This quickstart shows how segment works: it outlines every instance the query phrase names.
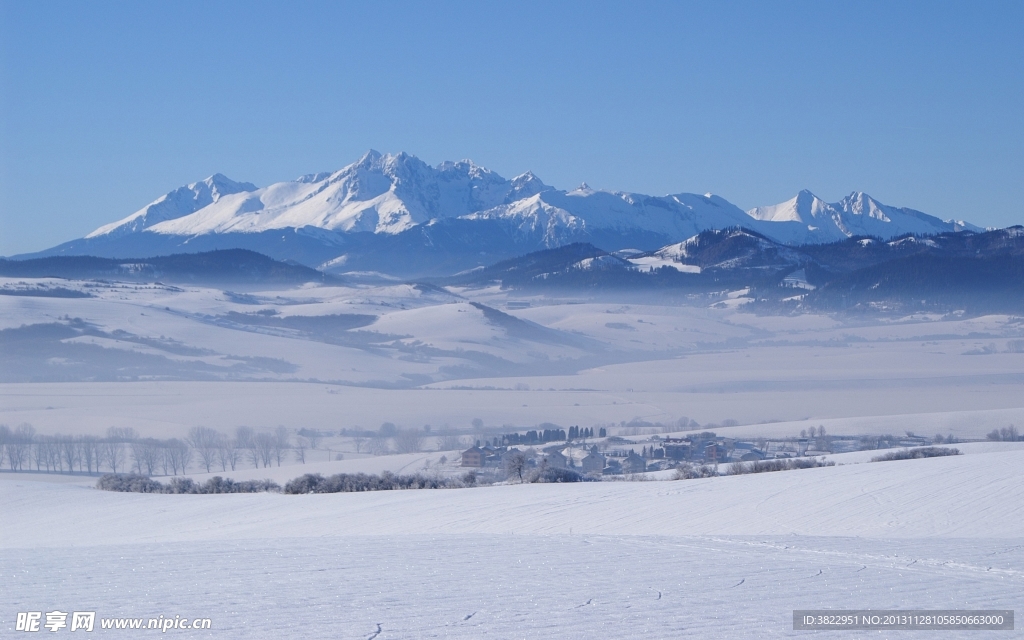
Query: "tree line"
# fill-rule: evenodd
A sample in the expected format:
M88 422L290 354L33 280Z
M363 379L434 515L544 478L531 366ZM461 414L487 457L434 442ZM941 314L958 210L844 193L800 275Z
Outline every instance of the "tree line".
M158 439L141 437L133 428L110 427L104 437L37 434L31 425L23 424L13 430L6 425L0 425L0 469L5 465L12 471L44 471L54 473L130 473L149 476L185 474L190 467L207 472L234 470L244 464L254 468L280 466L289 454L304 463L308 442L301 436L292 441L286 428L280 426L273 432L257 431L249 427L238 427L232 437L208 427L192 427L185 438Z

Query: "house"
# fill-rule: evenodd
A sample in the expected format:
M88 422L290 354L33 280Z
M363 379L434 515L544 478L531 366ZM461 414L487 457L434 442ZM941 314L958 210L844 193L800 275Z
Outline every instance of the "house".
M483 459L483 466L491 465L492 466L502 466L504 463L504 455L508 452L508 447L495 447L490 445L486 445L481 448Z
M737 448L730 452L727 461L733 462L738 461L746 462L755 461L759 461L765 459L764 453L757 449L749 449Z
M763 460L766 456L765 452L757 448L754 444L745 442L736 442L733 449L729 454L728 461L741 461L746 462Z
M547 467L563 469L567 467L567 457L558 451L554 451L546 456Z
M621 463L623 473L640 473L645 472L647 466L645 460L634 451L630 451L626 458Z
M592 473L601 474L606 464L606 457L599 453L596 444L587 456L582 459L581 464L582 472L586 474Z
M622 466L618 461L614 460L608 460L607 465L602 472L603 475L618 475L622 473Z
M704 448L704 461L710 463L716 463L725 457L725 452L723 447L717 443L713 442L708 444Z
M474 446L462 453L462 461L461 466L468 467L482 468L484 465L484 459L485 455L483 450L476 446Z
M690 440L681 438L669 438L664 438L663 445L664 453L665 457L674 460L688 460L691 456L692 444Z
M522 454L525 458L527 453L517 448L513 447L509 447L507 450L499 454L498 458L500 462L500 467L506 467L509 463L513 456L517 454Z

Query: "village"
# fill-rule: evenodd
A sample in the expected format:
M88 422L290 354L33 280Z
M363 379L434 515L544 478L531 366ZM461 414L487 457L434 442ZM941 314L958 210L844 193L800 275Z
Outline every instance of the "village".
M568 431L557 429L506 434L483 441L478 440L461 454L461 467L489 472L496 480L511 479L528 471L548 469L568 469L593 479L671 470L684 463L711 465L821 456L863 450L929 445L933 440L909 433L899 437L891 436L871 437L826 435L824 427L806 429L799 437L767 439L763 438L747 441L719 436L709 431L687 434L657 434L632 438L615 435L609 436L602 427L595 438L593 429L570 427Z

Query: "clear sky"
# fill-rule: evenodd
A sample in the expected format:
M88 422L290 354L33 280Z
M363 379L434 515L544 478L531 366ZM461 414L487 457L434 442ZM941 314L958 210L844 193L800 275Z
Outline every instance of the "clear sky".
M1024 223L1024 2L550 2L213 2L0 0L0 255L52 247L130 213L175 187L218 173L262 185L312 172L339 169L370 149L414 154L430 163L467 157L508 177L531 169L548 184L569 189L586 180L592 187L648 193L715 192L744 208L783 201L805 187L830 202L859 189L886 203L993 226Z

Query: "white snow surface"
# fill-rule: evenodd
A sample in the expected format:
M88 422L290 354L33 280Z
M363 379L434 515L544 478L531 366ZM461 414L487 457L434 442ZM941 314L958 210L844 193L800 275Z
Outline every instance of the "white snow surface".
M1024 328L1015 317L912 316L894 320L845 322L825 316L764 317L743 312L743 291L731 292L727 309L649 302L529 297L527 308L507 309L510 293L494 289L442 291L403 284L351 287L318 286L237 294L212 288L0 278L0 287L19 289L53 286L91 293L90 299L0 295L0 329L67 323L77 317L92 330L54 345L76 350L37 362L30 378L49 382L0 383L0 424L32 423L41 433L102 434L109 426L132 426L148 437L179 437L199 423L230 433L238 424L261 428L375 428L387 420L407 428L428 424L466 429L475 417L492 426L508 424L529 428L544 422L597 426L637 420L670 425L684 415L705 425L731 419L740 423L721 432L789 436L819 423L835 434L936 433L982 439L991 429L1024 424L1021 383L1024 378L1024 354L1015 347L1024 336ZM357 314L374 317L370 324L337 334L329 343L314 335L225 321L230 312L312 320ZM86 347L91 348L99 368L63 383ZM121 366L130 371L140 357L152 358L153 368L135 380L117 379ZM504 311L506 320L492 321L470 301Z
M1024 452L1018 448L956 456L856 464L793 471L677 481L505 485L464 489L417 490L295 496L272 494L225 494L209 496L113 493L73 485L20 481L15 473L4 473L0 488L5 519L3 548L22 548L264 538L314 537L323 535L492 534L549 535L575 533L601 535L726 535L737 536L782 535L899 538L1019 538L1024 517L1024 486L1019 479ZM120 518L111 518L118 508L132 514L133 524L127 529ZM177 524L170 528L161 513L171 514ZM74 521L74 528L62 527L63 521Z
M15 611L63 609L97 611L98 617L211 617L214 628L204 632L176 631L177 637L374 638L670 637L755 638L798 637L792 629L793 609L1016 608L1024 579L1021 527L1024 505L1019 470L1024 454L1020 449L956 456L683 481L558 484L296 496L271 494L167 495L109 493L79 486L32 481L30 474L0 474L0 507L3 511L0 568L10 589L0 624L12 631ZM942 637L1014 637L951 631ZM889 633L886 637L917 637L910 633ZM131 637L128 632L105 632L114 637Z

